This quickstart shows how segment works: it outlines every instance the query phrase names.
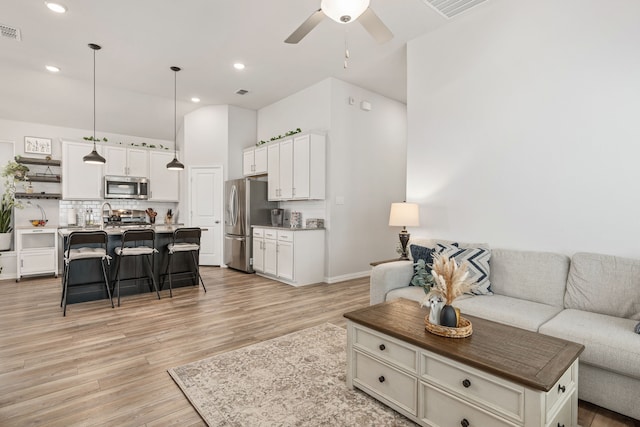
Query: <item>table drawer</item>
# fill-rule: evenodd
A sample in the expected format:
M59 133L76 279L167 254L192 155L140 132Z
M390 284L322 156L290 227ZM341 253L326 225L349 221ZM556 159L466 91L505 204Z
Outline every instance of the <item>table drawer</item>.
M406 369L417 374L417 363L418 351L403 343L390 339L390 337L378 334L372 331L362 329L356 326L354 329L354 346L363 348L380 358L388 361L392 364Z
M436 388L429 384L421 382L420 386L421 390L419 417L428 425L447 427L453 426L484 427L513 427L516 425L502 419L441 390Z
M558 381L552 388L549 392L547 392L545 397L546 401L546 405L547 411L552 411L556 408L553 407L558 403L558 401L570 394L575 386L575 381L573 377L573 370L571 366L561 377Z
M573 426L572 421L572 409L573 399L568 399L565 403L563 407L559 410L555 417L546 425L549 427L569 427Z
M482 406L491 408L517 421L523 420L524 414L524 388L486 373L480 371L440 357L427 352L422 352L422 378L436 383Z
M391 403L402 408L411 414L416 416L417 402L417 378L416 378L383 363L369 356L358 351L354 351L354 376L353 380L354 384L362 388L375 392L381 398L385 399Z

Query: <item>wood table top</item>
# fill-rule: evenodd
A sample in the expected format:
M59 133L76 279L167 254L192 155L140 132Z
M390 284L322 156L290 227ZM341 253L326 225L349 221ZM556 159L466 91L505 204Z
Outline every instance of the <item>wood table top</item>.
M531 388L548 392L584 350L584 345L471 316L461 313L473 324L473 334L465 338L448 338L435 335L426 330L424 320L429 312L428 308L420 307L418 302L405 299L398 299L343 314L347 319L421 348Z

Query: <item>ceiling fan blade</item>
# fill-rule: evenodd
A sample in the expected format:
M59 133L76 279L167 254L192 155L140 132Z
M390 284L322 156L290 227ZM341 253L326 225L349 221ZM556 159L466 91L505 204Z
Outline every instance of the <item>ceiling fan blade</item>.
M300 41L314 28L324 19L325 15L321 9L318 9L291 34L285 41L285 43L294 44L298 43Z
M369 6L362 15L357 19L362 25L370 34L374 38L377 43L381 44L387 42L393 38L393 34L383 22L379 18L373 11Z

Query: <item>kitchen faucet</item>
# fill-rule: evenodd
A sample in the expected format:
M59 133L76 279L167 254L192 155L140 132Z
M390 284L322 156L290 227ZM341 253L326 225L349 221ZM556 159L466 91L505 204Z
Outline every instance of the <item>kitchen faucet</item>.
M101 225L103 226L105 222L104 219L103 215L105 206L107 206L109 207L107 223L109 221L112 215L113 211L112 207L109 202L107 202L105 201L102 205L100 212L101 220Z

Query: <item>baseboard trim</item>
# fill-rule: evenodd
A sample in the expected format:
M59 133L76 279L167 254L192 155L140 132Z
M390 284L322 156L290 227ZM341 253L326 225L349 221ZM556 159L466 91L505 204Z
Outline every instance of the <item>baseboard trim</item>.
M353 273L338 276L330 277L325 277L325 283L326 283L330 284L359 278L366 277L370 275L370 270L365 270L367 271L364 271Z

